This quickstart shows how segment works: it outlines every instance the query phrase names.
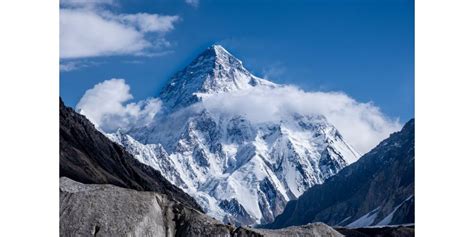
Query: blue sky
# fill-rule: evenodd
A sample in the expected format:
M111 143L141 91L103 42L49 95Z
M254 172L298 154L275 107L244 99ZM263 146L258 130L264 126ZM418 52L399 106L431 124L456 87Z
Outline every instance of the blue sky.
M413 1L397 0L354 0L276 1L195 1L160 0L150 1L125 1L99 0L95 6L67 4L68 0L62 6L61 19L74 19L63 10L100 12L112 19L119 19L124 24L135 24L140 30L128 41L111 43L148 42L153 45L137 51L143 44L127 51L106 51L87 54L65 54L61 45L61 64L72 66L60 72L60 94L67 105L75 106L86 90L98 83L113 78L124 78L129 85L136 101L157 95L160 89L173 74L185 66L199 53L213 43L219 43L243 61L245 66L254 74L282 84L293 84L307 91L342 91L360 102L372 102L391 118L399 118L402 123L414 116L414 16ZM146 29L135 20L138 13L158 14L158 27ZM96 32L121 32L95 29ZM62 35L65 27L61 25ZM62 43L66 42L61 34Z

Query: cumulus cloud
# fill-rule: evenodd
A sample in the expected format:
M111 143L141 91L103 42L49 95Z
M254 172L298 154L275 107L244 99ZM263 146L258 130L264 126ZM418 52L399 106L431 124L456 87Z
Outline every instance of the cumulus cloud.
M69 0L61 2L60 17L60 55L61 59L118 55L145 55L154 54L170 44L164 37L164 34L174 29L174 24L179 20L179 16L170 16L164 15L143 13L129 14L120 14L109 11L104 6L114 5L115 1L105 0L86 1L84 0Z
M203 97L202 104L205 108L215 113L225 113L239 115L244 115L250 120L255 123L269 122L270 121L276 122L286 118L296 113L304 115L310 115L314 114L323 115L340 131L344 138L362 154L367 152L382 140L389 136L390 133L400 130L401 126L398 120L393 120L383 115L379 108L370 103L361 103L356 101L344 93L334 92L306 92L295 87L291 86L284 86L273 89L265 88L256 88L248 90L239 91L227 94L219 94Z
M189 5L194 7L198 7L199 5L199 0L185 0L185 2Z
M97 84L91 89L87 90L76 106L76 110L87 117L95 126L105 132L113 132L120 128L123 129L127 129L136 124L146 125L152 121L154 117L161 109L161 101L155 98L151 98L134 103L133 102L125 103L133 98L130 92L130 87L126 83L124 79L111 79Z

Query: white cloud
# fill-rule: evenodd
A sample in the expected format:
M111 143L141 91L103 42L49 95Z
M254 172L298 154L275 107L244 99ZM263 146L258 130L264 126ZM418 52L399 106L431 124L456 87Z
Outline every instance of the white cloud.
M111 79L97 84L91 89L87 90L76 106L76 110L87 117L96 127L106 132L112 132L117 130L118 128L127 129L135 124L145 125L151 122L156 114L161 110L161 101L155 98L152 98L140 101L136 103L125 103L133 98L130 92L130 87L126 84L124 79Z
M84 10L80 10L60 9L60 54L61 58L72 58L89 57L122 54L132 54L137 53L152 45L145 40L142 34L134 29L117 22L104 19L92 11Z
M199 0L185 0L186 3L194 7L198 7L199 5Z
M113 1L79 1L70 0L61 2L63 7L60 10L60 57L64 59L73 58L91 57L117 55L159 55L155 52L169 45L163 34L174 29L174 24L179 20L179 16L167 16L155 14L142 13L130 14L117 14L100 7L100 6L113 4Z
M203 96L201 103L196 104L194 108L200 109L204 108L214 114L243 115L253 123L276 122L286 119L295 114L308 115L322 115L339 130L343 137L358 151L363 155L392 133L401 129L401 125L398 120L394 120L387 117L373 103L360 103L342 92L306 92L292 86L282 86L275 88L265 88L259 87L240 91ZM86 115L98 128L106 132L111 132L121 128L125 130L133 126L144 126L150 123L161 109L161 100L152 98L134 103L125 103L133 98L130 92L130 88L123 79L110 79L96 85L85 93L75 108L82 114Z
M393 132L400 130L401 126L398 120L393 120L388 118L382 114L379 108L370 103L361 103L356 101L343 93L329 92L306 92L291 86L283 86L275 89L261 88L234 92L229 94L220 94L204 97L202 105L212 112L244 115L253 122L258 123L270 121L279 121L295 113L306 115L313 114L320 114L325 116L341 133L355 149L364 154Z
M120 15L115 19L119 19L123 23L135 26L139 31L144 32L160 32L164 33L174 29L174 23L179 20L179 16L163 16L155 14L141 13L135 14L128 14Z

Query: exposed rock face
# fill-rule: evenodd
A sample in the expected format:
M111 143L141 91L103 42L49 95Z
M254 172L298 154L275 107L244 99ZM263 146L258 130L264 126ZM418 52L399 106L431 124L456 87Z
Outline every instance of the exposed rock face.
M173 185L168 181L157 171L149 166L138 161L121 146L111 141L100 132L95 129L94 125L87 120L87 118L77 113L73 109L66 107L60 100L60 177L64 176L83 183L106 184L112 184L121 187L129 188L142 191L152 191L170 196L183 204L201 211L201 207L196 203L194 199L180 189Z
M181 204L161 194L154 192L138 191L105 184L83 184L62 176L60 180L60 236L181 236L214 236L219 237L244 236L270 236L274 237L285 236L314 236L343 237L339 233L327 225L320 223L278 230L270 230L246 228L242 227L236 228L230 225L225 225L214 219L194 209Z
M351 165L347 167L321 185L314 186L296 200L289 202L282 214L276 218L275 222L264 227L279 228L294 225L300 225L317 221L326 223L333 226L361 227L375 225L392 225L414 222L414 120L410 120L401 131L393 134L387 139L381 142L378 146Z
M60 178L60 232L61 236L164 236L170 236L174 222L168 218L168 209L162 209L159 202L169 202L161 196L150 192L141 192L128 189L124 189L111 185L95 185L97 184L86 185L76 182L65 177Z

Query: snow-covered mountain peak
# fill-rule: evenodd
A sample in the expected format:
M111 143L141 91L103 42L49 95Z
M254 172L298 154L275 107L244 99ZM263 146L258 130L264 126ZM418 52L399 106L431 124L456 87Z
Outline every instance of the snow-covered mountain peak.
M238 59L230 53L223 47L220 45L215 44L211 46L206 50L213 52L215 55L215 63L223 65L228 64L238 66L236 67L242 66L242 61Z
M220 67L228 67L243 68L242 61L238 59L230 53L223 47L219 45L214 44L206 49L197 56L186 68L191 69L202 68L210 70L217 69Z
M274 87L278 85L253 75L243 66L242 61L238 59L220 45L212 45L204 51L193 60L190 65L186 67L173 76L169 82L160 93L160 97L166 108L172 111L185 107L199 101L202 94L209 94L230 92L238 90L246 89L257 86L265 86Z
M360 156L343 138L334 126L321 115L289 114L283 118L269 121L254 120L245 113L229 113L193 104L198 102L209 103L205 98L219 93L223 100L241 92L259 93L254 88L277 88L279 85L252 75L243 65L242 61L236 58L220 45L212 45L204 51L186 67L171 78L160 94L164 109L150 125L134 127L125 134L121 131L116 134L110 134L109 138L122 145L140 161L158 170L171 182L193 196L208 214L220 220L244 225L270 222L281 213L287 202L298 197L305 191L316 184L320 184L349 164L357 160Z

